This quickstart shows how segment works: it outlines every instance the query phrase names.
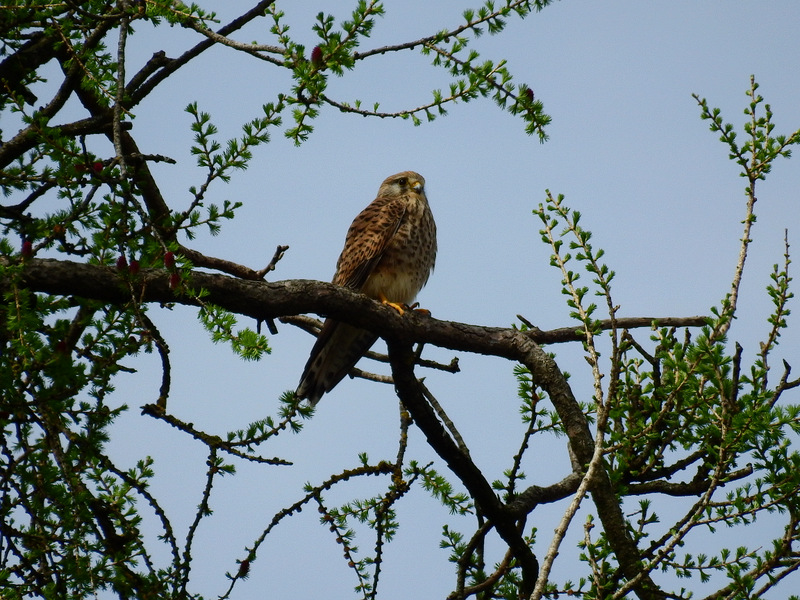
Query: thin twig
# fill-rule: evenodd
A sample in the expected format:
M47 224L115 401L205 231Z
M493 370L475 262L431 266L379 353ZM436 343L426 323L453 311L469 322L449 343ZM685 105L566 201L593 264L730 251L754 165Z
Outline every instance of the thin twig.
M269 264L262 269L255 272L262 280L268 272L275 270L277 264L283 257L285 253L290 247L287 245L278 245Z
M421 379L419 385L425 397L431 405L439 418L449 431L459 448L465 455L469 455L469 449L460 433L453 422L446 413L435 397L425 385Z

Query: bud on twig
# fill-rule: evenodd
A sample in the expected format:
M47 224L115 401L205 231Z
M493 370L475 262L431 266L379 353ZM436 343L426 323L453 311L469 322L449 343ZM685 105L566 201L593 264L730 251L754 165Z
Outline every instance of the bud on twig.
M311 53L311 62L314 67L320 68L323 64L323 54L321 49L319 46L315 46Z
M168 269L172 270L175 266L175 257L173 252L169 251L164 254L164 266Z

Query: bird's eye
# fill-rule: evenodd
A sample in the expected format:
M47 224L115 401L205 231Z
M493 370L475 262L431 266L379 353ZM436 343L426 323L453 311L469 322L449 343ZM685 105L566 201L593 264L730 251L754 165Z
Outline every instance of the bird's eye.
M405 186L407 183L407 179L406 177L402 177L397 179L397 183L402 186Z

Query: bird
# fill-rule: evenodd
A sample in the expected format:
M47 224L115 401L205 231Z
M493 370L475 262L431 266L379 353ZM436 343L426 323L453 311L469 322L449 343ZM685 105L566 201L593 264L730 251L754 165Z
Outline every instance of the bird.
M357 291L394 308L401 314L414 300L427 281L434 268L437 251L436 226L425 192L425 179L414 171L404 171L386 178L381 184L377 196L353 221L347 233L343 249L337 262L333 283ZM344 378L378 338L376 334L327 317L312 349L295 393L297 400L307 399L312 406L316 405L324 394L330 391Z

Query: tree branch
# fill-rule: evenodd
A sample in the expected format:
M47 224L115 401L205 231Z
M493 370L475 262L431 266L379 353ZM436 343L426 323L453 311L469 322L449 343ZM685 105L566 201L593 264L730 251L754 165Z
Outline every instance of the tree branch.
M513 328L491 327L439 320L415 311L407 311L402 317L396 311L363 295L330 283L307 280L288 280L272 282L236 278L220 274L194 271L189 279L188 287L207 290L208 294L204 301L221 307L231 312L258 320L308 313L325 315L374 331L383 337L394 336L409 341L433 344L440 347L519 360L521 355L520 346L533 342L537 344L551 344L583 340L582 335L571 327L548 330L519 331ZM19 284L34 291L66 296L75 296L115 303L125 303L131 300L131 288L140 303L172 303L199 306L197 299L187 295L177 295L169 286L170 271L162 269L142 269L129 287L113 267L62 260L33 258L25 261ZM618 327L648 327L653 323L695 327L705 325L705 316L680 318L668 317L618 318ZM10 266L16 263L9 257L0 257L0 266ZM242 265L241 271L250 270Z
M423 432L431 446L467 488L477 504L512 551L522 569L523 578L522 591L527 595L531 592L539 570L538 561L524 540L517 526L515 517L511 516L479 469L446 431L425 397L422 387L413 372L414 356L411 344L389 338L387 342L394 381L398 395L418 426Z
M162 65L161 69L145 81L131 96L131 101L127 108L139 103L145 97L159 84L180 68L219 42L210 38L206 38L176 59L170 59ZM252 20L265 14L266 10L275 0L261 0L258 4L220 29L216 33L224 37L228 36L233 32L240 29Z

